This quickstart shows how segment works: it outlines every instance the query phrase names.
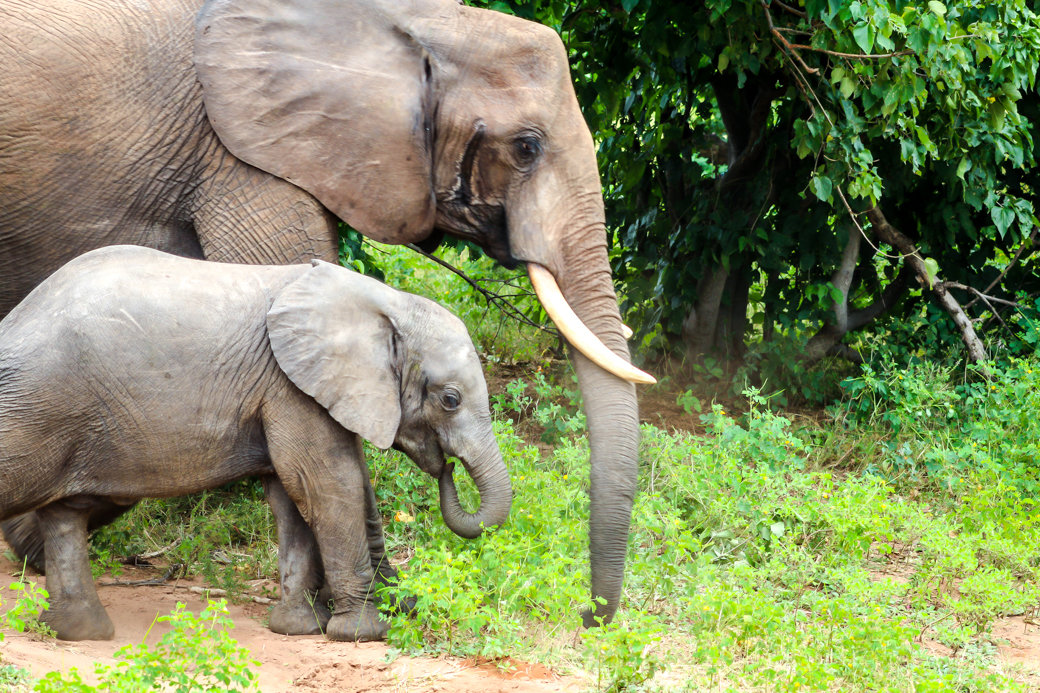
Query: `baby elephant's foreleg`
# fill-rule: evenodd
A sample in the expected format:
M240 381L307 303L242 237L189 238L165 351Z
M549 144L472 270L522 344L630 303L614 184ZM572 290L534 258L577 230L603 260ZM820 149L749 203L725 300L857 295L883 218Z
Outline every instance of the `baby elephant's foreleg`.
M265 412L264 426L272 463L285 490L312 531L318 545L326 583L334 604L332 615L326 626L325 636L335 640L362 641L384 639L388 626L378 613L376 590L379 584L376 580L366 521L368 471L364 460L360 438L340 426L315 402L301 394L288 402L270 403ZM308 425L300 427L301 418Z
M39 509L37 513L44 542L47 569L46 586L49 596L49 608L41 616L41 620L53 629L61 640L108 640L114 636L114 626L98 597L91 572L87 547L88 521L93 504L90 498L73 497L52 503Z

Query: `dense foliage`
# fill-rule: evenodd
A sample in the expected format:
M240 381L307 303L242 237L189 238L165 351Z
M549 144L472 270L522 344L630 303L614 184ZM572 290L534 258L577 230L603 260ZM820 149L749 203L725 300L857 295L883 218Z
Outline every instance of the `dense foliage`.
M713 351L739 357L746 346L782 339L802 345L810 362L834 352L859 360L841 341L865 348L845 335L863 328L886 314L891 322L933 325L931 347L951 348L963 341L973 361L1000 347L1035 343L1035 299L1040 287L1031 258L1036 225L1033 123L1038 115L1035 79L1040 58L1040 22L1030 4L1017 0L996 3L884 0L772 2L757 0L711 0L693 5L675 0L514 0L490 5L557 27L569 48L580 100L599 144L617 276L632 320L654 344L683 340L691 356Z

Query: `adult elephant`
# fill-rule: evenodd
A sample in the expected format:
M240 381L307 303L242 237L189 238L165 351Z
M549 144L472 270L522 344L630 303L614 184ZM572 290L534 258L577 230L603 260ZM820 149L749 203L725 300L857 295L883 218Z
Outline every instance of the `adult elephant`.
M474 241L505 266L526 263L543 304L574 348L572 355L585 403L591 446L591 590L599 605L584 620L611 619L619 601L636 475L638 420L634 383L651 379L630 365L607 258L602 198L593 142L573 93L564 46L553 30L503 14L461 6L451 0L5 0L0 6L0 294L0 317L66 260L104 244L131 243L218 261L273 264L337 258L337 217L378 242L434 244L445 232ZM370 527L379 516L370 502Z

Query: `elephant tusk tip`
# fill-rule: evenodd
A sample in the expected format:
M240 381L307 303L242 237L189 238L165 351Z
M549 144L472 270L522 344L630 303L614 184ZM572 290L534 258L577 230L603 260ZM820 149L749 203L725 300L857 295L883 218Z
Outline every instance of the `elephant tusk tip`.
M625 379L637 384L641 384L652 385L658 383L657 379L648 373L638 369L634 369L636 373L630 378L625 378Z

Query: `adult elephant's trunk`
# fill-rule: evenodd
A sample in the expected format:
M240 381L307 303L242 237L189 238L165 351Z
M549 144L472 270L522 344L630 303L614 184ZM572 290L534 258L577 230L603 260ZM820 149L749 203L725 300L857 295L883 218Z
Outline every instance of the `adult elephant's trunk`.
M499 449L493 435L478 453L462 457L463 464L475 482L480 495L480 507L473 513L466 512L461 506L453 478L454 465L450 463L445 464L439 480L441 513L447 526L459 536L471 539L481 535L483 528L503 524L507 518L511 506L512 494L509 477Z
M571 354L583 397L590 442L590 538L591 592L596 608L583 614L586 627L611 620L618 607L622 587L631 513L637 482L637 452L639 437L638 409L634 385L606 370L571 345ZM566 236L561 251L561 269L553 271L566 302L585 326L625 365L630 362L605 246L605 233L601 223ZM608 363L606 367L641 382L640 371L619 369ZM540 295L543 305L553 300Z

